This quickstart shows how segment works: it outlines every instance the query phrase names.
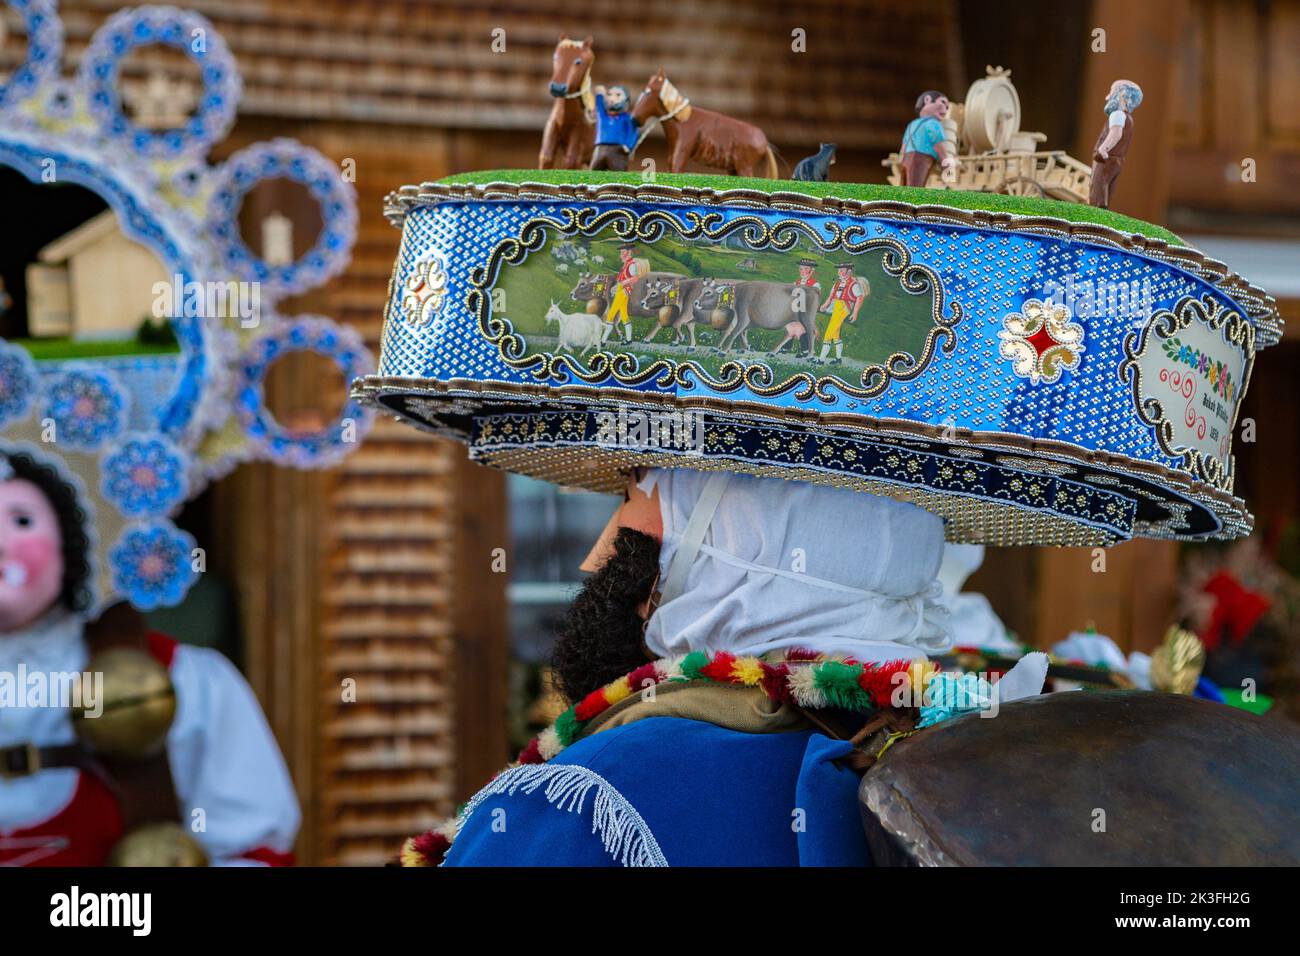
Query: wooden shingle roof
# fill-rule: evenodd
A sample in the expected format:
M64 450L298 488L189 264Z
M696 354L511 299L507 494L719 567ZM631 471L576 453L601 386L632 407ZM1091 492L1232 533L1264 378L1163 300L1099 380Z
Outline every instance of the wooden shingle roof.
M553 49L561 33L595 36L597 83L623 83L635 92L660 65L693 102L758 123L779 146L834 141L845 147L892 149L919 90L959 83L954 18L948 0L879 0L869 3L811 2L796 10L775 0L741 3L722 0L653 3L624 0L537 0L460 4L406 0L189 0L182 4L211 18L234 52L245 80L241 114L320 120L381 122L452 128L540 129L552 103L546 92ZM67 63L74 67L95 28L123 4L118 0L65 0L60 6L67 33ZM494 30L504 30L505 51L493 52ZM795 30L804 30L805 52L794 52Z

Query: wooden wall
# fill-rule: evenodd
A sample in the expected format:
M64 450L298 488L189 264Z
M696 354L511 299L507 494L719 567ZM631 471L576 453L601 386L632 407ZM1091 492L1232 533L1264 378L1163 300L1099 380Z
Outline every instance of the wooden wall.
M360 448L339 466L325 473L303 473L262 465L246 466L219 484L213 509L230 520L215 548L222 572L236 582L248 673L289 760L305 814L299 853L305 863L362 865L384 863L407 836L436 823L473 789L457 775L463 767L499 766L504 761L504 674L494 678L491 669L505 667L504 581L487 574L491 547L502 546L502 476L464 462L463 449L380 418ZM318 311L357 327L377 355L382 308L400 234L382 218L382 196L397 184L445 175L454 138L435 132L322 124L286 126L253 119L241 123L222 151L275 135L294 135L338 162L354 160L360 215L358 239L349 268L326 288L288 303L292 312ZM336 384L291 371L276 383L289 402L312 404ZM492 711L494 696L478 688L500 686L499 714ZM355 682L355 699L345 697L345 681ZM476 567L464 557L483 555ZM458 687L476 689L460 697Z
M1300 116L1293 108L1300 90L1300 4L1292 0L1095 0L1081 23L1077 43L1087 48L1094 27L1107 30L1107 52L1084 54L1080 68L1074 155L1087 157L1101 125L1101 104L1111 81L1122 76L1140 83L1145 101L1136 114L1135 140L1117 190L1115 209L1178 229L1300 238L1295 212L1300 206ZM1178 545L1137 540L1107 550L1102 574L1091 550L1080 549L1011 550L993 554L971 585L984 590L1008 623L1029 641L1045 646L1090 623L1128 649L1151 649L1177 614ZM1242 414L1260 423L1256 445L1237 443L1237 494L1246 498L1262 534L1295 519L1300 502L1300 423L1293 412L1298 345L1292 339L1259 355ZM1242 182L1241 161L1249 156L1256 161L1257 182ZM1297 303L1283 303L1284 317L1300 320Z
M1175 226L1189 230L1300 241L1300 99L1300 3L1295 0L1192 0L1181 38L1175 88L1170 219ZM1237 445L1238 492L1254 509L1261 533L1270 533L1300 518L1300 422L1297 386L1300 363L1300 299L1280 302L1288 328L1283 344L1260 354L1241 416L1258 422L1258 442ZM1255 181L1242 180L1242 162L1254 162Z
M1171 200L1197 211L1226 213L1233 217L1250 216L1247 225L1252 232L1270 228L1258 216L1291 218L1300 208L1300 112L1297 108L1300 78L1300 5L1295 0L1192 0L1188 16L1181 20L1178 38L1179 54L1169 110L1173 125ZM1242 180L1242 161L1249 158L1255 161L1256 182ZM1229 216L1214 220L1221 227L1229 224Z

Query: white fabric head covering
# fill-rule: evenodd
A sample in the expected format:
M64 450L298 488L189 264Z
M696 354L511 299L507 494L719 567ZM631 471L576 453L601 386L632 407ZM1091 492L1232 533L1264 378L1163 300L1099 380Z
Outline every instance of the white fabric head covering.
M781 479L653 468L639 486L648 493L657 486L663 525L659 586L665 597L646 625L646 644L657 656L675 656L698 650L754 655L781 648L803 648L867 662L916 658L949 649L952 641L937 575L943 553L943 520L916 506L864 493ZM703 498L703 539L694 557L689 522ZM706 511L725 481L710 522ZM686 564L673 565L679 549Z
M947 543L944 548L944 553L938 576L946 594L952 595L959 593L967 580L982 565L985 555L984 545L971 544Z
M945 543L944 555L938 576L944 590L941 600L950 611L950 618L955 644L962 647L976 647L989 651L1019 654L1021 647L1008 636L1007 629L984 595L972 592L963 592L962 588L966 581L982 564L985 554L984 545Z

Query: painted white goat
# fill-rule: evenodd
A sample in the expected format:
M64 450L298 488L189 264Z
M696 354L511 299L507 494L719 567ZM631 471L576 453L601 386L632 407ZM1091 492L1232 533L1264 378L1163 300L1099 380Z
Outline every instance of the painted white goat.
M583 356L589 350L598 348L601 344L604 323L598 315L587 313L564 313L556 302L552 300L544 319L548 323L555 322L559 328L557 351L567 348L571 351L580 350L578 354Z

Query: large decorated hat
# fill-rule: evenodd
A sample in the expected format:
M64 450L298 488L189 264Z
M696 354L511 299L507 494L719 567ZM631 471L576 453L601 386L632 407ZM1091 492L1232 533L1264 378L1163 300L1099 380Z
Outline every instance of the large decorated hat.
M661 175L652 183L628 174L510 171L464 175L391 193L386 216L404 233L390 285L379 372L354 384L353 396L411 423L466 443L475 461L567 485L615 491L634 465L720 469L830 484L913 502L945 517L949 540L999 544L1104 545L1136 536L1183 539L1232 538L1249 532L1252 518L1233 490L1232 435L1257 349L1279 341L1282 326L1273 299L1164 229L1101 209L1042 199L955 191Z
M234 123L242 85L231 52L208 19L169 6L140 6L112 14L90 37L73 79L62 78L63 29L54 0L7 0L25 34L26 54L20 68L0 80L0 169L24 175L35 190L77 186L94 193L108 208L41 251L76 246L100 257L83 272L62 261L27 264L27 335L0 343L0 474L8 474L8 459L73 495L88 540L86 614L124 598L145 610L181 601L203 565L192 538L172 520L186 501L243 461L262 460L297 467L329 466L356 447L371 415L348 401L335 419L312 428L278 421L266 401L266 378L275 361L294 353L311 353L334 361L347 381L374 368L373 361L356 331L323 317L281 314L278 303L322 284L346 268L356 231L356 193L335 162L288 138L250 144L215 165L205 157ZM286 179L301 185L319 205L322 226L314 244L295 261L269 261L246 244L239 227L243 201L260 183ZM200 88L193 91L194 110L168 123L127 108L132 97L170 108L187 97L160 74L161 91L141 90L123 69L133 51L158 45L181 52L199 69ZM35 330L33 275L62 295L43 295L68 330L42 335ZM157 318L162 340L146 341L136 327L141 294L145 318ZM130 326L105 328L104 316L117 312ZM14 223L10 227L34 232L48 223ZM0 282L0 315L11 304Z

